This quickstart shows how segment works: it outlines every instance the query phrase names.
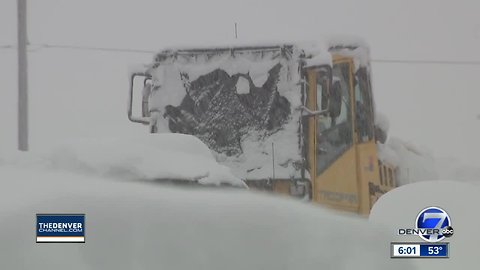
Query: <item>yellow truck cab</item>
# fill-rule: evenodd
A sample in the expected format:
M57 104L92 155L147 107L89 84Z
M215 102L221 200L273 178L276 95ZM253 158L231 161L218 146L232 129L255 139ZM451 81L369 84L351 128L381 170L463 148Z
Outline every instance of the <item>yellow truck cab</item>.
M272 191L306 199L334 208L368 215L372 206L381 195L396 186L395 168L379 161L377 155L377 140L379 136L374 124L375 110L370 77L369 49L362 41L336 41L329 40L321 42L204 48L176 48L164 50L155 55L153 63L131 71L128 116L131 121L147 125L151 133L182 133L194 135L208 145L220 163L229 167L236 176L241 178L252 188Z

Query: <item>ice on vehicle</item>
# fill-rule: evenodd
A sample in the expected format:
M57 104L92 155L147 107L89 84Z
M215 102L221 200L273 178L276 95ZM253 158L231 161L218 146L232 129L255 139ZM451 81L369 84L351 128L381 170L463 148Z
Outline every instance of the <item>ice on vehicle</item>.
M301 178L305 163L305 157L302 151L302 119L300 107L305 104L306 93L302 91L302 80L299 70L307 66L324 65L331 65L332 61L330 48L343 51L342 46L347 46L345 42L337 43L331 41L323 43L305 42L296 44L270 45L201 49L168 49L157 54L153 62L145 72L152 77L148 108L153 132L164 133L181 133L192 134L199 138L215 152L218 161L231 168L235 175L245 179L271 179L273 174L280 179ZM345 49L352 55L362 55L357 62L357 68L361 65L368 65L368 49L361 47L361 43L352 43Z

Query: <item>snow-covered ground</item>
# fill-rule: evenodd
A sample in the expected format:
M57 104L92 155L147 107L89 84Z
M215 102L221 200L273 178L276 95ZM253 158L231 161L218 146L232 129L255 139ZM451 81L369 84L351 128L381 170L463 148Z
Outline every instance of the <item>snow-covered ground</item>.
M418 269L478 269L479 262L478 257L478 244L480 241L480 236L476 231L480 220L478 207L479 203L480 186L467 183L463 183L456 181L427 181L419 183L409 184L393 190L381 197L374 206L371 213L370 218L371 223L376 224L381 224L390 227L390 232L393 242L399 228L415 228L415 220L419 212L423 209L430 206L436 206L442 208L449 214L454 230L454 235L447 240L450 244L450 259L425 259L413 260ZM405 236L401 241L408 241L423 242L418 236Z
M85 175L101 176L126 180L166 180L193 181L206 185L224 185L245 187L243 181L233 175L228 167L218 164L209 148L195 136L180 134L146 134L137 136L106 138L90 138L71 140L60 143L51 150L42 152L17 153L13 156L0 155L0 165L3 163L23 168L33 168L53 169L78 173Z
M366 269L414 269L410 261L390 260L388 245L390 238L388 231L384 231L357 217L343 216L315 206L288 199L253 193L245 190L227 190L181 189L162 185L114 180L48 170L22 170L8 165L0 166L0 177L2 184L0 191L0 269L181 269L263 269ZM35 244L35 213L86 213L86 244Z

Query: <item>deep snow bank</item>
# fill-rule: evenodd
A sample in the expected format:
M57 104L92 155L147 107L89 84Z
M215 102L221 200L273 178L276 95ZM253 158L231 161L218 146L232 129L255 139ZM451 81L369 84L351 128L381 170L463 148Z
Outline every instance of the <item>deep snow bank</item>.
M377 143L378 154L378 158L382 161L397 167L397 173L398 185L403 185L423 181L427 181L439 179L451 179L455 181L468 182L473 184L480 185L480 167L469 166L453 158L440 158L433 155L431 151L412 142L408 142L389 135L385 143ZM390 125L388 118L382 113L377 111L375 115L375 125L387 135Z
M0 193L0 269L129 269L263 269L367 269L412 269L409 261L389 260L386 236L380 231L373 229L362 219L342 216L320 208L291 200L256 194L243 190L197 190L172 188L154 184L104 179L57 172L23 171L7 166L0 166L0 178L2 182ZM35 244L34 222L36 213L80 213L86 213L86 244Z
M391 136L385 144L377 144L378 154L379 159L390 164L396 165L398 169L397 174L398 183L400 186L406 184L424 181L430 181L438 179L450 179L453 181L466 182L480 186L480 167L469 166L453 158L442 158L436 157L428 150L413 144Z
M478 269L478 243L480 243L480 236L476 231L480 222L479 210L478 209L480 193L480 188L469 184L450 181L428 181L402 186L387 193L378 200L371 211L370 222L390 226L392 238L397 234L397 229L402 228L414 228L415 220L418 213L424 208L430 206L437 206L446 210L452 220L452 225L455 231L454 235L448 240L450 243L450 259L446 260L431 259L415 260L415 263L419 265L419 269ZM416 236L402 237L402 241L412 241L421 242L422 240Z
M36 167L51 168L85 174L131 180L176 179L190 181L197 181L202 184L228 184L236 186L244 186L243 182L232 174L228 167L218 164L207 146L194 136L179 134L146 134L141 136L109 138L94 138L71 140L60 144L51 151L44 153L19 153L14 157L3 158L4 163L14 164L21 167Z
M443 158L441 159L437 159L437 171L441 179L453 179L456 181L468 183L476 185L480 185L480 167L471 166L463 164L459 161L455 159L451 158Z
M397 166L397 177L398 185L403 185L414 182L433 180L438 179L437 162L433 155L426 150L419 147L411 143L406 142L394 137L390 137L385 144L377 144L378 154L378 158L382 161Z
M401 186L410 183L438 179L438 170L436 160L430 152L426 149L392 136L387 135L390 128L390 123L388 117L379 111L375 111L375 125L379 130L377 146L378 155L378 159L383 162L397 167L397 185Z

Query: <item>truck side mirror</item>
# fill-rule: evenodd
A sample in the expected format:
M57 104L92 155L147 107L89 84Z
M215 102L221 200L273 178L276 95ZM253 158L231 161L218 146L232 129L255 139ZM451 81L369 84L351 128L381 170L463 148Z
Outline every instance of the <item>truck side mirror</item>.
M130 77L130 86L128 98L128 117L130 121L138 123L146 124L150 124L150 120L149 116L150 114L148 110L148 101L150 93L152 89L151 75L144 73L132 73ZM142 104L141 105L141 116L135 116L133 112L134 110L134 99L138 99L138 95L141 95ZM138 105L136 105L137 111L139 110ZM134 97L137 96L137 98Z
M333 119L337 118L340 115L341 111L342 93L341 86L339 81L334 81L330 92L329 99L329 109L328 107L330 117Z
M147 78L144 79L144 84L142 92L142 117L150 117L149 104L149 98L151 93L153 89L153 85L151 80L152 79L147 77Z

